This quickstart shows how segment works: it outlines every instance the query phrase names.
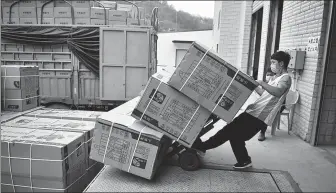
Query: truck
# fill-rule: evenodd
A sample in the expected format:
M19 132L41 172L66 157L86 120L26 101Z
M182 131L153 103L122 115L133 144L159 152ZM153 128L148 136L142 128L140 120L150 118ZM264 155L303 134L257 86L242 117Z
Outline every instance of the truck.
M98 23L87 25L76 24L76 18L74 14L75 6L67 1L63 1L71 8L71 23L43 24L47 13L46 9L54 7L48 5L57 3L51 0L35 6L41 9L41 13L37 12L38 17L31 20L36 22L30 23L15 16L16 6L20 6L21 1L10 2L7 6L7 13L9 18L5 18L6 14L6 5L2 4L2 10L1 43L1 65L32 65L39 66L39 88L40 104L45 106L61 108L67 108L83 110L109 110L137 96L141 91L150 77L157 69L157 32L158 28L157 7L153 10L149 21L145 24L141 24L138 16L138 24L123 25L117 24L110 24L107 18L108 9L101 5L105 12L105 21L102 26ZM138 10L138 6L133 6Z

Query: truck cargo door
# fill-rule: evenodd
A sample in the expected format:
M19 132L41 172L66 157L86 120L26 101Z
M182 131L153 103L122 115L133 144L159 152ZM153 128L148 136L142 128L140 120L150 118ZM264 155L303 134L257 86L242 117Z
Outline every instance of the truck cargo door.
M150 29L132 28L101 28L100 39L100 96L101 100L128 100L136 97L145 86L149 78L150 54Z

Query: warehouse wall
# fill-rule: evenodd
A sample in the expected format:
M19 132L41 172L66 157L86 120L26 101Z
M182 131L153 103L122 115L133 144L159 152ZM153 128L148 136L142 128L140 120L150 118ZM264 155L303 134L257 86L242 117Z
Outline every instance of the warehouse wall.
M233 65L240 69L244 72L246 72L247 68L248 54L249 42L251 23L252 1L222 1L221 14L220 28L219 51L219 55Z
M300 99L298 104L295 109L293 120L293 126L292 128L295 133L305 141L310 141L315 113L319 113L316 110L317 95L320 78L320 70L322 59L327 16L329 3L326 1L284 1L282 23L280 38L280 50L293 49L305 50L308 44L309 37L320 37L320 42L318 51L306 51L306 54L304 68L297 82L297 89L300 94Z
M331 46L329 62L327 65L326 85L325 90L323 96L323 105L321 110L322 114L320 121L319 127L318 142L319 145L325 145L336 144L336 53L336 34L335 36L336 28L336 23L334 23L333 27L333 37L331 40ZM336 16L335 17L336 20Z

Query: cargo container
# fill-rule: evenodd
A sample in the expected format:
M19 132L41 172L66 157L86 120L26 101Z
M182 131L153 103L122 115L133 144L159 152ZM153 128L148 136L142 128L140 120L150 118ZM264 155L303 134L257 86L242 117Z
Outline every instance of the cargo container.
M118 23L108 25L109 22L107 18L106 25L95 26L91 25L63 25L65 26L75 28L79 27L96 28L100 29L99 41L99 75L91 70L71 51L66 43L51 45L28 44L19 40L15 41L9 40L2 36L1 47L1 65L34 65L39 66L40 86L39 92L42 106L56 103L66 105L78 109L103 110L108 110L138 95L144 87L150 76L156 72L157 56L156 48L157 40L156 29L151 26L136 25L128 26L126 24ZM45 18L46 14L43 14L43 20L51 19L54 21L47 24L35 24L29 26L47 27L54 28L58 26L55 18ZM61 9L63 4L58 2L52 5L44 6L43 13L52 8ZM28 25L14 24L2 24L3 27L22 27ZM47 1L39 1L36 6L41 11L41 3ZM39 17L38 23L40 23L41 18ZM72 18L75 22L77 18ZM115 42L112 44L107 42Z

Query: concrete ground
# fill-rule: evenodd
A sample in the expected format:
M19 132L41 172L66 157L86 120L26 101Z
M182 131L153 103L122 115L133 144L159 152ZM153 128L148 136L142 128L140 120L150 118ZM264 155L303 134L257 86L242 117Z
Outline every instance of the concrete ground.
M275 136L271 136L269 128L266 134L267 139L262 142L257 141L258 135L246 143L247 148L252 159L254 169L280 170L289 172L290 174L303 192L336 192L336 147L314 147L295 136L287 134L287 126L282 123L279 130L277 130ZM230 143L229 142L217 148L208 151L203 160L205 165L219 165L230 166L236 163L236 161L231 149ZM216 127L201 138L206 139L215 133L226 124L224 121L220 121L214 125Z

